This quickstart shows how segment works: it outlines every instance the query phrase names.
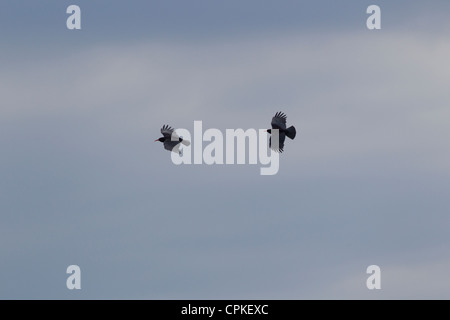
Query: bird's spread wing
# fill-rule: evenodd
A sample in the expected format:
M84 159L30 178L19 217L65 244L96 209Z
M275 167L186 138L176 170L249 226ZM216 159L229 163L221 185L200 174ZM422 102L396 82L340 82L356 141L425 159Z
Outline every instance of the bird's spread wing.
M271 125L273 129L286 129L286 118L287 118L285 114L281 112L277 112L273 118L272 117Z
M271 139L271 137L269 137L269 147L276 152L282 153L284 149L285 133L281 132L279 132L279 141L278 148L275 148L275 146L272 146Z
M178 136L174 131L174 129L167 125L165 125L161 128L161 132L166 139L173 140L178 140L179 137Z

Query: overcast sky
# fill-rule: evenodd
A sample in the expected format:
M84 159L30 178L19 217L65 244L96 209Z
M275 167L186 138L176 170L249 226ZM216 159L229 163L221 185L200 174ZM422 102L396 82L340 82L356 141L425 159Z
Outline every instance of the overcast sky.
M0 3L0 299L450 299L450 191L450 40L449 1L394 1L214 1L9 1ZM260 176L260 165L173 165L169 152L157 141L162 124L193 130L194 120L203 120L203 129L268 128L276 111L286 112L288 124L297 127L296 139L286 141L277 175ZM75 264L81 268L81 290L66 289L66 267ZM81 30L66 29L67 7L73 3L81 7ZM373 3L381 7L381 30L368 30L366 8ZM381 268L381 290L368 290L366 267L375 264Z

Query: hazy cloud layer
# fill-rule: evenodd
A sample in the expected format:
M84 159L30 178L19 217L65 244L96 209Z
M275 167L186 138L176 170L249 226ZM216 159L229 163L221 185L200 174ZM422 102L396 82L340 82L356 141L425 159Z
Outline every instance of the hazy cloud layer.
M69 50L28 53L1 59L0 92L3 101L0 110L0 211L0 298L199 298L288 299L307 298L448 298L448 216L450 111L448 90L450 43L439 33L434 35L402 31L390 32L383 29L379 33L342 31L294 32L187 41L139 39L91 43ZM259 165L172 165L169 153L155 140L163 123L192 130L194 120L203 120L203 128L267 128L275 111L284 111L299 133L295 140L287 141L277 176L259 176ZM69 264L78 264L82 271L82 291L67 291L65 270ZM367 265L378 264L382 270L382 291L369 291L365 286ZM413 19L426 19L426 13Z

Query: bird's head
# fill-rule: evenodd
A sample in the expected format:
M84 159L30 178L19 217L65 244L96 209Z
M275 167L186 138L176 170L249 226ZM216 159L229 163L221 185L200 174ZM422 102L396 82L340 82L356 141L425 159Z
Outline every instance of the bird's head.
M164 142L165 138L164 137L160 137L160 138L155 140L154 142L158 141L163 142Z
M271 129L269 129L265 130L269 133L271 133Z

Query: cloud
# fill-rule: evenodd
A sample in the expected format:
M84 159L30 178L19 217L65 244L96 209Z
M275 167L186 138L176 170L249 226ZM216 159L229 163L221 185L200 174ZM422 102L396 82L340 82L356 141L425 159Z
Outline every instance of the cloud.
M435 288L441 297L446 295L445 287L436 280L444 275L449 263L430 256L423 265L388 259L405 250L410 254L446 243L446 184L442 177L448 176L449 94L446 86L450 72L447 62L450 49L448 41L439 35L420 37L404 33L377 33L292 34L276 38L269 36L176 43L171 41L88 45L63 56L50 52L26 63L21 57L1 62L0 89L3 104L0 110L2 161L2 237L5 269L12 279L19 278L14 266L30 259L55 283L60 279L45 272L44 262L63 267L81 261L95 290L90 296L103 296L125 287L117 295L176 297L178 291L189 295L192 284L202 284L196 295L203 298L222 285L225 289L223 296L239 294L244 298L258 294L262 297L334 297L359 295L366 265L371 255L383 256L383 297L408 296L407 278L418 275L417 291L428 297ZM278 175L265 179L259 176L259 166L173 166L166 150L152 144L163 124L192 129L194 120L203 120L203 128L265 128L276 111L284 111L298 132L296 140L287 142ZM137 284L131 274L142 274L143 283ZM17 295L26 290L27 283L18 284ZM305 287L289 286L294 278ZM38 246L40 255L28 256ZM107 280L126 274L114 283ZM425 277L431 270L437 278ZM272 275L263 285L258 281ZM34 291L31 295L47 294Z
M379 265L380 271L381 289L377 290L369 290L366 286L366 281L370 275L365 273L365 268L371 264L367 264L360 263L359 270L355 268L355 264L347 266L347 272L341 269L342 274L339 278L333 279L327 279L329 285L312 291L312 295L324 299L380 299L384 300L389 299L411 299L415 300L420 299L448 299L449 295L448 288L450 284L449 279L445 275L450 265L450 261L441 253L436 253L433 257L417 250L415 254L416 259L405 258L403 262L397 261L386 261L383 265ZM428 259L424 261L417 261L417 257L421 257L426 255ZM343 276L346 272L347 276Z
M376 34L293 35L279 38L240 39L235 41L186 44L170 43L136 43L125 47L120 45L92 46L66 56L39 57L39 62L22 67L19 61L7 66L0 80L4 106L1 111L2 120L36 116L42 118L48 115L67 115L86 118L88 122L119 140L123 134L148 135L151 127L156 135L160 125L170 122L172 126L192 129L194 120L204 120L204 127L233 128L263 128L269 126L271 116L278 110L284 111L299 130L298 140L302 147L292 159L318 163L326 159L373 158L376 162L402 155L409 157L408 166L421 170L449 170L447 163L441 160L449 157L445 136L449 134L447 101L450 97L445 85L450 78L450 70L444 62L450 51L450 44L440 37L420 38L406 34Z

